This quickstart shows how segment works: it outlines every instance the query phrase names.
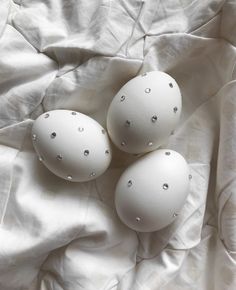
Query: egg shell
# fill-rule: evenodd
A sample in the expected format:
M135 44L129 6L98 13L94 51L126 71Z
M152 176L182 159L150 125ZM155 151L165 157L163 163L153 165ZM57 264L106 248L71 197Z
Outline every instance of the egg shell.
M108 135L103 127L95 120L81 113L68 110L53 110L43 114L36 119L32 127L32 135L33 145L40 159L47 168L56 175L67 180L80 182L92 180L102 174L108 167L110 163L112 155L111 148Z
M182 106L182 99L179 87L175 80L171 76L166 73L158 71L152 71L136 77L127 82L119 91L115 96L109 107L107 117L107 126L108 132L114 144L121 150L130 153L138 154L152 151L156 149L165 142L177 125L180 117Z
M134 163L123 172L117 184L115 192L115 205L119 217L126 225L134 230L141 232L150 232L159 230L165 227L175 220L184 204L189 191L190 176L189 173L189 166L182 155L173 150L164 149L160 149L145 155Z

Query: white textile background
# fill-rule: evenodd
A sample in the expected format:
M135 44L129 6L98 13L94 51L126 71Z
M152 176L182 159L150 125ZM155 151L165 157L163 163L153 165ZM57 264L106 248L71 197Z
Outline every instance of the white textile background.
M236 0L90 0L0 0L0 290L174 290L221 290L236 289L236 58ZM95 181L84 183L71 183L58 178L49 172L37 159L32 147L30 132L33 120L43 112L56 108L77 110L94 118L105 126L106 113L110 102L121 86L136 75L149 70L159 70L167 72L178 81L183 95L183 112L180 124L165 146L181 153L189 163L192 176L190 192L181 214L175 222L159 232L142 234L134 232L122 224L116 215L113 202L114 188L121 173L136 157L122 153L114 148L114 158L108 171Z

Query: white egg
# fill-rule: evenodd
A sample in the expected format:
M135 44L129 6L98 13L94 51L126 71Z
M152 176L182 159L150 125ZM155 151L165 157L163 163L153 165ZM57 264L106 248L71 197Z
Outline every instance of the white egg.
M118 215L123 222L129 227L140 232L150 232L159 230L168 225L175 220L184 204L189 191L189 180L190 178L188 165L183 156L175 151L166 149L161 149L150 153L139 159L124 171L117 184L115 194L115 204Z
M46 167L56 175L67 180L80 182L92 180L102 174L108 167L110 163L112 154L110 145L108 135L102 126L97 122L91 118L81 113L67 110L54 110L45 113L38 117L35 121L32 128L32 138L34 147L40 159Z
M115 96L110 105L107 116L107 127L109 135L116 146L123 151L130 153L142 153L152 151L156 149L165 142L172 132L176 127L179 120L182 107L182 99L179 87L175 80L169 75L163 72L157 71L152 71L136 77L126 83Z

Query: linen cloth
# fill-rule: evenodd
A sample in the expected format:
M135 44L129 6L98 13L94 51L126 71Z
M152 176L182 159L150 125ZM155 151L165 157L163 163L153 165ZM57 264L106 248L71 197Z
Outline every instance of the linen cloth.
M176 289L217 290L236 289L236 76L236 0L145 0L69 0L1 0L0 9L0 290L169 290ZM107 109L116 92L129 80L139 74L151 70L160 70L169 73L179 84L183 98L183 110L180 124L163 148L170 148L182 154L189 163L192 177L189 195L180 215L173 224L157 232L151 233L136 233L120 222L114 207L114 189L120 175L137 157L123 153L113 147L113 160L107 172L94 181L83 183L71 183L54 176L37 159L33 149L30 134L33 121L43 112L54 109L71 109L87 114L105 126Z

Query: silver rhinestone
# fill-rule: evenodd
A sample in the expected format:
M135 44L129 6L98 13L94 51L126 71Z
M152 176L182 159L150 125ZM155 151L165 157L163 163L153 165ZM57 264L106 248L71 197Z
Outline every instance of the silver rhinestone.
M37 137L37 135L35 134L32 135L32 140L35 141L36 141Z
M129 120L126 120L125 125L126 127L130 127L131 123Z
M76 115L77 113L73 111L74 112L71 112L72 115Z
M149 141L147 145L149 146L153 146L153 142L151 141Z
M121 103L122 102L125 100L125 96L123 94L120 99Z
M172 89L173 88L173 84L171 83L169 83L169 85Z
M109 154L111 152L108 150L109 149L105 150L105 154Z
M84 130L84 128L83 127L79 127L78 130L79 132L83 132Z
M96 176L96 173L94 172L93 171L90 175L90 177L92 177Z
M166 190L169 188L169 185L166 183L163 184L163 189Z
M70 175L68 175L67 178L68 180L72 180L72 176Z
M61 161L63 158L61 154L58 154L56 157L57 160Z
M178 213L174 213L173 216L174 218L178 216Z
M178 108L176 107L173 108L174 113L176 113L178 110Z
M44 161L44 158L42 156L38 156L40 157L38 158L40 162Z
M54 133L51 133L51 137L52 139L56 137L56 132L52 132Z
M89 154L89 150L85 150L84 153L85 156L88 156Z
M50 115L51 114L47 113L44 115L44 118L48 118Z
M141 221L141 218L140 217L136 217L136 221L139 222Z
M193 179L192 178L192 175L190 173L189 175L189 180Z
M123 140L121 143L121 146L125 146L126 144L125 140L124 142Z
M146 71L145 74L144 72L141 76L143 77L147 75Z
M165 155L170 155L171 154L168 150L167 152L166 150Z
M154 124L157 120L157 116L155 114L154 116L152 116L151 120Z
M107 132L103 129L101 130L103 135L104 134Z
M150 93L151 91L151 89L150 88L146 88L145 91L145 93Z
M127 184L129 188L130 187L131 187L133 183L132 180L129 180Z

